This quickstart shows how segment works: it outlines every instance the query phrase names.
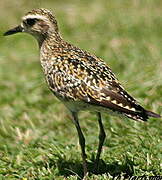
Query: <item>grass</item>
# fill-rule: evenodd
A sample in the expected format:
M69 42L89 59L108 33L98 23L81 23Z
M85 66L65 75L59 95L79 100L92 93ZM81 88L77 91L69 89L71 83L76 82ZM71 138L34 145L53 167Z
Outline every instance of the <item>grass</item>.
M2 37L3 32L16 25L20 22L20 17L29 10L38 7L44 7L50 9L54 12L58 19L61 32L66 40L101 57L108 63L124 86L145 108L161 113L162 109L162 39L162 18L161 14L162 2L159 0L140 0L126 1L100 0L88 1L84 0L46 1L18 1L1 0L0 5L1 9L0 14L1 27L0 32L0 44L1 48L0 59L0 160L0 179L16 179L29 180L38 179L43 180L50 179L63 180L61 179L75 180L82 176L82 163L76 130L71 121L70 115L63 105L56 99L48 89L46 85L39 61L39 53L37 43L31 36L24 34L19 34L8 37ZM146 123L141 123L126 119L122 119L105 114L103 115L107 138L103 150L100 165L100 173L97 175L90 173L88 180L102 180L111 179L116 176L120 175L124 177L132 176L153 175L160 175L162 171L162 155L161 151L162 147L162 119L151 119ZM88 159L88 166L91 172L93 168L93 162L97 147L98 139L98 127L95 115L88 112L82 112L80 115L80 122L86 138Z

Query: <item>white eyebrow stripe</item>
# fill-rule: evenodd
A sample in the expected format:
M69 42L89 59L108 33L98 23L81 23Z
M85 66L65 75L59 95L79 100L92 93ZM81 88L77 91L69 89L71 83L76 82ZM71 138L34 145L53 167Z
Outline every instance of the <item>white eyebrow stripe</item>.
M25 20L28 19L32 19L37 18L35 19L40 19L44 20L47 19L47 18L41 15L28 15L26 16L25 16L21 19Z

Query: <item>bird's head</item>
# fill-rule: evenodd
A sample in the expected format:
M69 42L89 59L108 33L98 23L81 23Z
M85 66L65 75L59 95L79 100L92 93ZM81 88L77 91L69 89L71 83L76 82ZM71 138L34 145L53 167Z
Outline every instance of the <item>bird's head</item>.
M21 24L14 28L4 33L4 36L11 35L20 32L24 32L28 33L32 35L39 41L41 41L43 37L44 38L51 35L55 35L57 36L59 32L58 31L58 27L57 22L55 18L49 10L41 8L42 9L35 9L29 12L22 17L22 21Z

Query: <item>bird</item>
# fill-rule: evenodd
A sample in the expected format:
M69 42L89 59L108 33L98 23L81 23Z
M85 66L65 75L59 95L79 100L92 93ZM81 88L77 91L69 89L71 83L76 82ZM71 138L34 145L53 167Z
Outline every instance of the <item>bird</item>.
M6 36L22 32L28 33L35 37L38 43L40 51L40 62L49 88L52 92L67 108L71 112L72 118L78 134L83 164L83 169L84 177L88 175L87 161L87 157L85 149L85 139L79 122L78 113L81 111L88 110L96 113L98 118L99 130L99 140L94 169L98 171L101 152L106 136L102 119L101 113L109 113L113 115L119 115L138 121L147 121L149 117L160 118L160 115L151 111L147 110L138 103L123 87L105 61L98 57L69 43L63 39L60 33L56 18L50 10L42 8L37 8L28 12L23 16L20 24L4 33L4 36Z

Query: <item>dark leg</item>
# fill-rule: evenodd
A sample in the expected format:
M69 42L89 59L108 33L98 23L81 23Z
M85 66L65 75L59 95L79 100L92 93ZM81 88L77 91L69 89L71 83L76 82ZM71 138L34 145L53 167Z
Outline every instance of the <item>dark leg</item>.
M80 127L78 119L78 116L76 112L72 112L73 120L74 118L74 123L76 127L78 133L79 139L79 143L81 148L82 154L83 164L84 176L86 176L88 171L87 170L87 163L86 159L87 157L85 151L85 139Z
M99 135L99 142L98 149L95 162L95 170L97 173L99 164L100 155L102 151L102 147L106 136L102 122L102 120L101 113L99 112L97 113L98 117L98 121L100 130Z

